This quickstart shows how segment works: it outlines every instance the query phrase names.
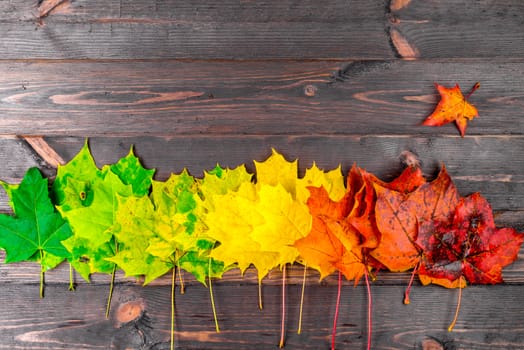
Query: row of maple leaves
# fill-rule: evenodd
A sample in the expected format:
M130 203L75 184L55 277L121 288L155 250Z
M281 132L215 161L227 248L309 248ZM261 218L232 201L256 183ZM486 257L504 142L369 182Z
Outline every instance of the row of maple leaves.
M204 284L211 278L219 278L229 269L238 268L243 272L250 264L255 266L261 281L271 269L299 262L320 272L321 279L337 270L354 283L378 270L403 271L413 269L423 284L434 283L450 288L463 287L468 283L494 284L502 282L502 268L515 260L524 237L511 228L496 228L489 203L478 193L461 198L444 166L434 181L427 182L417 164L407 167L398 178L388 184L355 165L348 172L346 185L340 168L325 172L314 165L298 178L298 161L289 162L275 150L267 160L255 163L256 183L243 165L233 169L223 169L219 165L197 180L185 170L164 181L153 181L154 170L144 169L132 150L115 164L97 167L86 141L85 145L69 163L58 168L56 178L49 192L47 181L36 168L30 169L20 184L2 183L9 196L14 215L0 214L0 245L6 252L5 262L38 261L44 271L52 269L66 258L86 281L91 273L112 273L117 265L129 276L145 276L144 285L179 266Z

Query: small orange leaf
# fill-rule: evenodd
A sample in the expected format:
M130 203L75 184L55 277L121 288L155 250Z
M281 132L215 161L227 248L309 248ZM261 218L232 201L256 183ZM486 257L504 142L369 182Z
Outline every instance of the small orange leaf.
M423 125L430 126L440 126L455 121L462 137L464 137L467 125L467 121L472 119L478 116L478 112L476 108L466 100L474 91L480 87L480 83L476 83L468 94L469 95L464 96L458 84L457 84L451 89L435 83L436 88L441 96L441 99L433 112L423 123Z

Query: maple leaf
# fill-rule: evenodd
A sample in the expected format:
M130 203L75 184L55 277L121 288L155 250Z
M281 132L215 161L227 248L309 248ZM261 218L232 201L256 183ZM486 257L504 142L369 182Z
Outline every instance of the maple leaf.
M106 165L100 170L96 165L86 140L82 148L76 156L64 166L59 166L53 188L53 193L57 203L57 209L72 227L74 235L62 243L72 254L70 262L85 280L89 280L89 275L94 272L111 273L113 265L104 259L113 256L117 249L109 229L114 223L114 218L117 208L117 195L123 196L136 195L148 193L154 170L147 170L143 168L131 149L128 155L111 166Z
M250 236L255 227L263 223L263 218L259 213L254 210L254 203L257 197L255 184L249 182L243 182L236 191L229 191L225 194L221 195L214 195L213 201L220 205L216 205L214 210L207 213L205 220L205 224L208 228L206 234L221 243L211 251L210 256L225 263L225 265L237 264L242 273L253 263L258 272L258 276L259 282L275 265L274 261L278 258L278 253L273 251L269 252L262 251L259 243Z
M126 276L145 276L144 285L161 276L168 272L174 266L172 262L167 259L160 259L149 253L144 247L148 246L155 235L155 214L153 204L148 196L137 197L133 196L125 197L117 196L118 203L113 226L108 230L118 239L118 250L114 256L105 259L117 264L126 274Z
M495 228L491 207L487 201L477 192L465 198L462 198L456 207L453 217L449 220L438 220L426 221L420 224L417 242L424 250L424 258L418 274L423 284L434 283L448 287L459 287L457 281L463 277L470 283L481 284L495 284L503 282L502 273L502 268L516 260L521 245L524 240L524 234L520 234L511 228Z
M294 242L294 246L299 250L301 258L311 267L320 272L320 279L322 279L336 270L337 263L343 260L345 249L342 243L327 227L326 218L331 218L331 220L342 220L349 212L348 200L333 201L327 192L323 187L318 188L314 187L309 188L311 194L307 203L311 214L313 218L311 231L304 237Z
M49 197L47 179L44 179L37 168L31 168L26 173L21 183L15 185L1 182L10 199L10 203L15 215L0 214L0 247L6 251L5 263L18 262L27 260L39 262L42 267L42 272L53 268L65 259L71 256L61 242L72 235L70 227L55 209ZM42 289L43 279L42 275L41 284Z
M132 146L127 156L118 160L118 162L110 166L112 172L116 174L124 184L132 186L133 194L136 196L141 196L149 194L153 177L156 169L145 169L141 164L138 158L134 154Z
M195 199L199 202L197 207L199 210L198 214L205 222L207 213L214 210L219 203L215 203L215 195L224 195L229 191L237 191L241 184L246 182L250 183L252 179L253 175L247 172L244 165L236 167L235 169L223 168L216 164L216 167L209 171L204 171L204 175L202 179L196 179L198 188L197 192L200 195Z
M296 185L298 174L298 161L289 162L279 153L274 149L272 149L272 155L262 162L254 161L256 172L256 181L258 185L265 184L274 186L280 183L295 199L296 193Z
M297 200L300 202L306 203L310 193L307 187L323 187L328 193L331 198L336 201L340 200L344 197L346 190L340 164L336 169L334 169L326 172L316 166L315 161L310 168L306 169L304 177L297 180L296 185L296 192Z
M62 210L66 211L86 205L92 200L92 192L89 190L92 184L103 177L102 171L96 165L89 148L87 138L82 148L66 165L58 165L57 174L52 187L52 194L56 204L61 206Z
M420 259L422 251L416 243L419 222L430 220L450 218L459 199L458 193L444 166L443 166L437 178L431 182L422 184L411 192L400 192L383 186L377 183L373 183L377 196L375 214L377 226L381 234L380 244L369 254L383 264L391 271L405 271L416 266Z
M153 181L153 188L151 196L155 205L154 235L150 238L147 248L147 252L164 261L169 261L189 272L199 281L205 285L207 277L220 277L230 267L209 255L215 245L215 240L207 234L201 218L198 214L203 211L198 208L199 202L197 183L185 168L180 174L172 174L168 180L164 182Z
M423 123L423 125L430 126L439 126L455 121L462 137L464 137L467 125L467 121L472 119L478 116L478 112L476 108L466 100L474 91L480 87L480 83L476 83L468 95L464 97L458 84L457 84L452 88L445 87L436 83L435 85L441 97L441 98L434 111Z
M288 263L293 263L299 255L298 250L292 245L295 241L305 236L310 231L311 223L311 216L306 205L293 199L290 193L284 189L283 185L271 186L262 184L259 188L257 201L254 204L254 210L262 215L263 223L255 226L251 234L252 238L260 244L261 250L278 252L278 258L274 265L282 266Z

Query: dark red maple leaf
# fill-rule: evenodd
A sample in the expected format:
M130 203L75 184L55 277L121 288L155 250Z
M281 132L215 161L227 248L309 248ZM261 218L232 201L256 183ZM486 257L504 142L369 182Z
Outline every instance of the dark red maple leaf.
M448 221L428 221L420 223L417 241L424 251L418 273L420 279L423 284L434 283L450 288L460 288L455 315L447 331L452 330L457 320L460 306L462 288L466 286L466 282L482 284L495 284L503 282L502 269L517 259L517 255L524 240L524 234L518 234L514 228L496 228L494 223L491 206L478 192L459 200L452 219Z
M502 268L516 260L521 245L524 240L524 235L511 228L496 228L494 223L491 206L478 192L469 196L461 199L455 210L454 216L451 221L426 221L419 225L417 242L424 251L424 257L418 273L423 283L435 283L448 287L459 287L450 284L463 277L470 283L481 284L495 284L503 282L502 273Z

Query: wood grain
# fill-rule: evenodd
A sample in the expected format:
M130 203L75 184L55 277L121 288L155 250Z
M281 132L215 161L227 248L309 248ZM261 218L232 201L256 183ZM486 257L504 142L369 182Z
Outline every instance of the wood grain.
M509 62L505 61L363 61L338 64L331 62L185 62L172 61L148 62L0 62L0 129L2 134L19 135L76 135L81 137L99 135L123 136L142 133L171 136L185 134L339 134L459 135L453 123L439 128L420 126L436 105L439 96L434 87L434 81L449 87L459 83L466 91L478 80L482 87L469 99L479 110L480 116L469 123L467 135L522 134L524 127L524 61Z
M132 143L146 167L156 168L159 181L186 166L195 177L219 163L230 168L243 163L253 172L252 160L265 160L273 146L290 160L298 157L300 175L314 162L327 170L340 164L345 173L354 162L388 181L402 171L400 155L407 150L416 153L429 180L445 164L462 196L479 190L493 206L496 224L524 230L524 34L524 2L517 0L391 0L325 0L279 1L135 0L0 0L0 179L17 184L27 169L37 165L52 182L56 163L71 160L88 136L98 165L110 163L127 154ZM110 276L95 274L89 284L75 274L76 292L68 292L69 270L67 263L46 273L45 299L38 299L39 266L32 263L0 264L0 349L169 349L170 276L163 276L144 288L139 280L118 274L110 319L103 318ZM401 302L410 274L380 272L371 287L374 301L372 347L379 350L524 349L524 247L516 262L504 269L504 285L466 287L455 332L445 331L453 316L458 291L433 286L423 287L416 281L408 307ZM215 334L208 290L185 272L187 294L176 294L176 349L275 349L279 341L281 272L274 269L263 282L264 311L257 310L257 271L249 268L243 277L234 269L213 284L222 333ZM302 335L296 334L303 267L298 265L287 268L286 349L329 349L338 275L327 276L321 283L317 272L308 269ZM481 116L470 122L464 139L452 124L437 129L420 125L438 102L434 82L467 90L478 80L482 87L469 98ZM365 349L367 338L366 287L344 281L336 349ZM10 212L5 192L0 189L0 212Z
M0 315L1 349L28 348L67 349L167 349L169 345L169 308L170 286L143 287L118 284L116 288L111 317L106 321L103 316L107 288L103 286L85 286L72 293L58 285L48 287L46 298L39 300L36 293L19 285L4 285L0 292L0 300L4 306ZM458 291L435 287L415 287L412 291L412 303L408 306L402 304L403 287L372 285L374 307L372 343L373 349L419 349L424 340L431 339L450 348L478 350L489 349L519 349L524 340L522 333L524 296L520 286L469 287L464 290L459 320L454 332L448 334L446 327L452 317ZM264 285L263 292L266 307L262 311L258 310L256 285L242 286L216 283L214 289L221 329L220 335L214 332L208 290L202 286L190 286L184 295L176 294L176 349L231 349L251 349L255 343L258 349L274 349L278 344L280 317L280 286ZM286 349L328 349L336 296L336 285L309 285L306 290L302 335L296 335L300 286L289 286L286 326ZM367 318L365 288L344 285L336 341L339 348L364 349L367 338L366 322ZM18 297L14 303L11 296L14 292ZM410 322L398 322L399 318Z
M429 1L413 1L391 13L390 22L390 29L398 32L410 45L412 49L417 51L420 57L429 58L461 58L484 57L505 57L509 58L522 57L522 49L524 42L520 29L524 20L524 4L517 0L485 0L474 2L466 0L431 0ZM398 51L401 56L403 51Z
M165 2L137 1L72 1L67 11L55 14L36 22L35 9L28 5L27 1L17 0L0 6L0 18L5 18L0 28L3 33L0 55L0 59L163 59L167 58L186 59L316 59L321 58L338 59L369 58L394 58L384 26L385 4L381 1L355 1L329 0L319 7L315 1L294 2L290 1L260 3L256 2L244 2L240 7L237 1L225 1L216 6L204 1L169 1ZM18 28L14 31L7 30L14 22Z

